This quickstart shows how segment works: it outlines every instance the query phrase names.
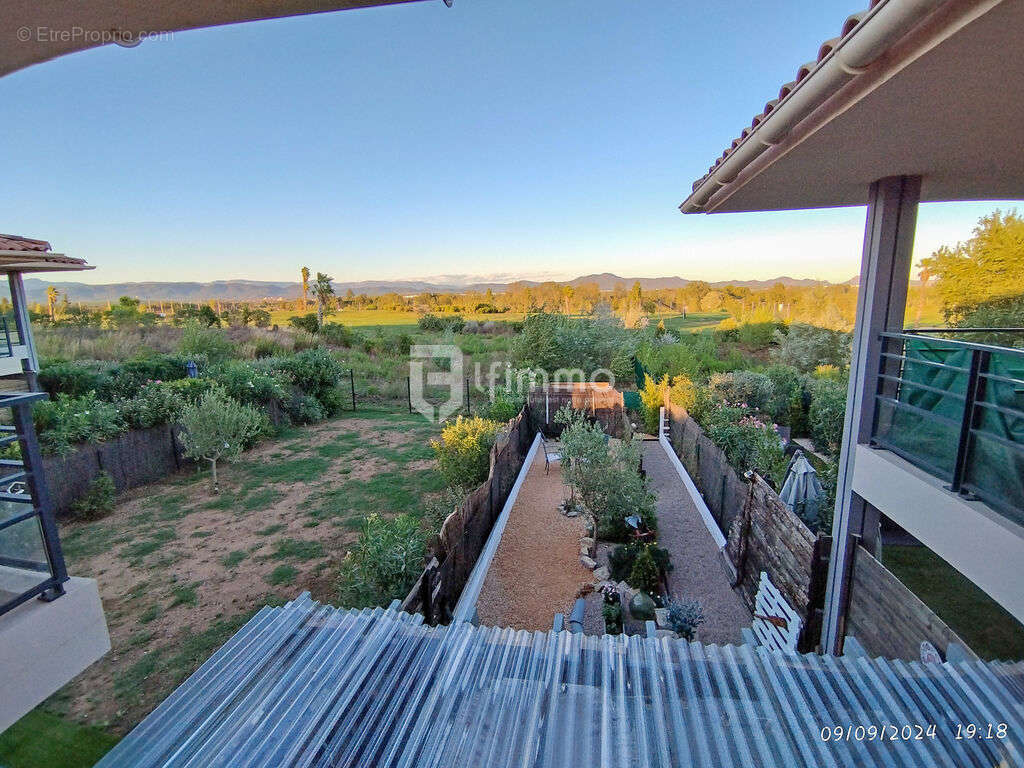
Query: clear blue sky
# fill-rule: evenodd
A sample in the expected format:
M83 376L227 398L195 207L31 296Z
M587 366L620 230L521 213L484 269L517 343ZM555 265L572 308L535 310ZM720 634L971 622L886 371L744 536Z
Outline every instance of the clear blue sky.
M108 46L42 64L0 80L0 94L7 107L1 148L0 231L50 239L59 251L86 258L99 268L83 277L92 283L131 280L295 279L301 263L345 280L461 274L564 277L605 270L628 276L680 275L694 279L767 278L783 274L845 281L858 271L863 209L684 217L676 209L697 177L825 39L836 35L845 16L866 3L815 0L724 5L668 0L456 0L452 10L435 1L186 32L129 49ZM919 256L941 243L968 237L974 221L994 203L926 206L919 217Z

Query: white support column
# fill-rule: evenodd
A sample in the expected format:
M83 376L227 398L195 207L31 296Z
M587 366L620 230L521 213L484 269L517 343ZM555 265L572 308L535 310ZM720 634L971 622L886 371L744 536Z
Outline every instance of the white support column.
M875 540L879 514L852 491L853 467L856 445L870 442L881 347L880 332L902 330L903 326L921 181L920 177L897 176L880 179L870 185L847 401L837 483L833 535L823 622L822 649L827 653L836 653L841 647L849 582L848 569L852 544L851 536L861 536L870 544Z

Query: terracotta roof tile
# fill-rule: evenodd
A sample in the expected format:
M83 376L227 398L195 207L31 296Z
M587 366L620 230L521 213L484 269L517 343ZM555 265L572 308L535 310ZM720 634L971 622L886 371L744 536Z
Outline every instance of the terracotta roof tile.
M36 252L46 252L51 250L51 246L49 242L41 240L14 235L0 234L0 250Z

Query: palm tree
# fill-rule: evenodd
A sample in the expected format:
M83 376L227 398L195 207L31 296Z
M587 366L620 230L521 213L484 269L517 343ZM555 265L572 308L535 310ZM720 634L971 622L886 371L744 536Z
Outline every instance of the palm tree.
M330 297L334 295L333 288L331 284L333 278L323 273L317 272L316 279L313 289L317 304L317 309L318 327L322 327L324 318L325 310L329 306Z
M303 266L301 270L302 294L303 298L303 309L305 310L308 305L308 294L310 271L307 266Z
M51 322L55 320L56 304L58 297L58 291L55 286L49 285L46 291L48 311Z

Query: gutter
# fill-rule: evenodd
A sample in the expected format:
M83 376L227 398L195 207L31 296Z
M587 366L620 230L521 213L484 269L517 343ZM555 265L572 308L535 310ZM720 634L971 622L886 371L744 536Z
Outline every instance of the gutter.
M716 166L701 180L695 184L693 192L679 207L683 213L707 212L706 207L711 198L721 189L736 180L740 172L766 150L782 142L796 125L841 88L861 74L924 18L949 0L882 0L872 8L841 38L828 41L822 45L822 51L828 50L815 66L775 103L769 103L760 119L755 118L753 125ZM855 16L848 19L847 24L854 23Z

